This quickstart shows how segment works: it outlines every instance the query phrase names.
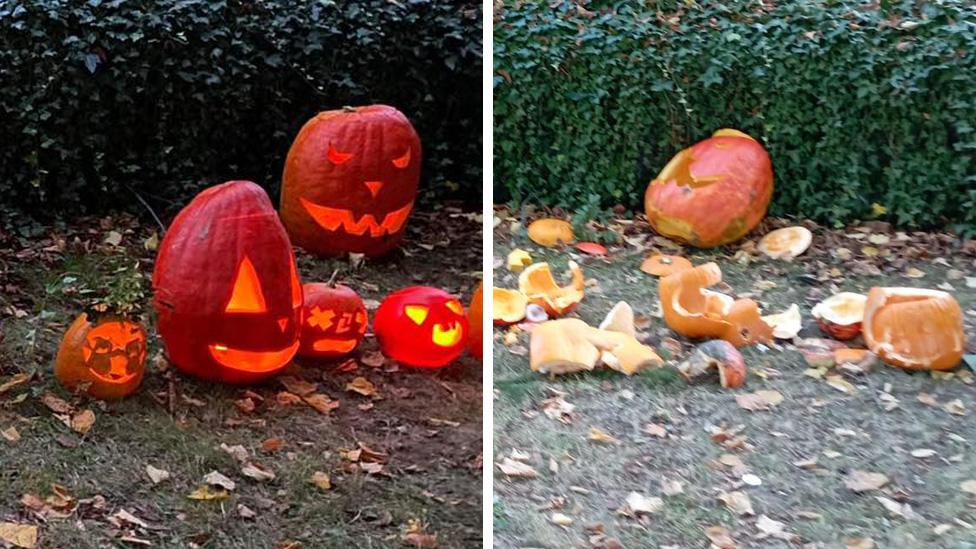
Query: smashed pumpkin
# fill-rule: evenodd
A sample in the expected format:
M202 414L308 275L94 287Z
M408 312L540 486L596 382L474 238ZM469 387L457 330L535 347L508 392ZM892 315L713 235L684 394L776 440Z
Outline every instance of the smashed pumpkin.
M568 266L572 276L572 282L566 286L559 286L552 275L549 264L544 262L534 264L528 267L519 275L519 290L527 297L529 302L543 307L550 316L561 316L569 312L583 299L585 282L582 271L574 261L569 261Z
M625 333L595 328L578 319L560 319L541 323L532 330L530 341L530 366L533 371L557 375L591 370L601 362L613 369L629 375L651 366L659 366L664 362L651 348L641 344L633 337Z
M527 296L520 291L495 287L492 289L493 297L493 323L497 325L508 325L516 323L525 318L526 312L526 308L529 302Z
M750 299L734 300L729 296L706 289L722 281L722 274L717 264L711 262L662 278L659 284L659 295L663 314L666 324L677 333L692 338L716 338L723 339L738 347L759 342L769 342L774 329L761 319L756 302Z
M762 320L773 328L773 336L777 339L792 339L797 336L802 327L802 321L799 306L795 304L791 304L785 312L762 316Z
M773 174L771 161L766 151L756 140L737 130L723 129L714 133L712 137L679 152L648 185L644 201L646 214L651 225L660 234L698 247L709 248L736 241L753 229L764 216L773 193Z
M848 292L841 292L819 303L812 309L811 313L821 330L838 340L850 340L860 335L867 295Z
M718 372L721 386L725 388L736 388L744 385L746 374L746 368L743 357L733 344L723 340L711 340L698 345L687 359L678 365L677 370L690 382L695 382L713 372Z
M528 235L531 240L537 244L547 247L553 247L559 244L567 244L573 242L575 238L571 224L563 220L552 218L546 218L532 222L528 228Z
M678 272L690 269L693 267L692 263L684 257L671 255L654 254L647 257L642 263L640 269L644 272L653 276L662 277Z
M868 348L888 363L905 369L948 370L958 365L965 350L966 337L964 332L961 307L949 293L939 290L897 287L875 287L869 291L865 305L862 332Z
M791 260L806 251L812 243L812 232L801 226L793 226L773 230L762 237L757 246L758 250L769 257L775 259Z

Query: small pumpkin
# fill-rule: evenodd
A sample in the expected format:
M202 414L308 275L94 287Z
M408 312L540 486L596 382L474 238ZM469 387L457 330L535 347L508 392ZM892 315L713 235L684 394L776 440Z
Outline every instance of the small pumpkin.
M422 153L420 139L406 116L395 108L383 104L321 112L303 126L292 144L285 161L281 191L281 218L293 243L311 252L326 256L361 253L371 257L382 255L398 246L414 204L420 177Z
M775 259L791 260L805 252L812 243L812 232L801 226L785 227L771 231L761 238L757 246L758 250L769 257Z
M764 322L759 314L758 305L751 299L734 300L729 296L706 289L721 282L722 274L717 264L711 262L661 278L659 284L659 295L663 314L666 324L677 333L692 338L721 338L738 347L759 342L768 342L772 339L773 328Z
M897 287L876 287L869 290L865 305L862 331L868 348L887 363L906 369L933 370L947 370L957 366L966 348L962 312L958 303L949 293L939 290Z
M368 325L368 315L363 301L357 293L350 287L332 282L325 283L307 283L302 286L304 299L303 312L303 322L300 339L301 344L298 352L300 356L318 359L336 359L350 354L359 344L365 335Z
M533 221L528 228L528 235L531 240L539 245L547 247L553 247L562 244L567 244L573 242L575 238L571 224L563 220L551 218L547 218Z
M689 381L697 381L712 372L718 372L721 386L725 388L736 388L745 384L746 368L743 357L735 346L725 340L711 340L698 345L687 359L678 365L677 370Z
M479 283L473 295L468 310L468 321L470 333L468 344L468 349L471 355L477 358L482 359L483 353L483 283Z
M834 338L840 340L849 340L858 336L862 328L862 323L867 295L849 292L841 292L820 302L812 309L811 314L822 331Z
M552 275L549 264L544 262L534 264L528 267L519 275L519 290L526 295L530 303L534 303L544 308L548 314L552 317L565 315L578 305L584 296L585 279L579 265L573 261L569 261L568 266L572 276L572 282L566 286L559 286Z
M529 304L528 297L520 291L495 287L492 289L493 295L493 322L497 325L509 325L520 321L525 318L527 305Z
M102 318L92 322L86 313L82 313L70 326L62 339L55 362L54 375L63 386L72 391L82 390L92 397L103 400L117 400L134 393L138 388L144 375L147 350L146 334L141 324L121 318Z
M456 358L466 349L469 331L468 321L463 307L457 298L440 289L423 286L413 286L391 293L382 301L374 316L374 331L384 355L405 365L426 368L437 368L445 366Z
M690 269L693 267L692 263L684 257L672 255L653 254L647 257L642 263L640 269L644 272L653 276L662 277L678 272Z
M740 239L757 225L765 215L773 192L773 171L769 155L756 140L738 130L722 129L714 133L712 137L679 152L648 185L644 201L646 214L651 225L660 234L698 247L707 248L723 245Z

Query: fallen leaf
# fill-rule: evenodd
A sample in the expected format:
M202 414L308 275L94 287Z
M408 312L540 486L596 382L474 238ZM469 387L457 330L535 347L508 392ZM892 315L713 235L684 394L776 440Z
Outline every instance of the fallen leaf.
M752 411L757 411L768 410L783 402L783 396L779 392L771 390L761 390L754 393L737 394L735 397L737 403L741 408Z
M96 419L95 415L89 408L71 416L70 425L71 429L83 435L87 434L91 429Z
M353 381L347 384L345 388L348 391L357 393L363 396L370 397L376 395L376 389L375 385L364 377L356 377Z
M9 379L1 384L0 385L0 395L4 394L13 388L28 381L30 375L26 373L19 373L14 375Z
M659 497L648 497L636 492L631 492L626 499L626 503L627 509L634 514L653 514L664 508L664 501Z
M608 252L607 248L597 243L591 242L578 242L575 246L578 250L586 254L602 256L607 254Z
M304 402L302 398L298 395L287 391L281 391L276 394L276 400L278 404L285 406L289 405L300 404Z
M905 274L906 277L915 279L925 277L926 273L915 267L910 267Z
M187 496L189 499L200 500L222 500L230 497L230 493L222 489L214 490L209 486L205 485L192 492Z
M785 523L774 520L765 515L760 515L756 522L756 527L760 534L755 537L761 539L772 536L779 537L784 533Z
M652 423L650 423L644 426L643 432L659 438L667 438L667 432L666 428L660 425Z
M916 458L923 459L932 457L938 454L936 451L931 449L917 449L911 451L911 455Z
M663 480L662 483L662 493L667 496L673 496L678 495L684 493L683 486L681 482L676 480Z
M934 396L928 393L923 392L918 394L917 399L920 402L926 405L935 407L938 406L938 403Z
M249 458L249 452L241 445L237 445L229 446L225 443L221 443L220 449L232 456L237 462L246 462Z
M732 537L728 530L720 526L712 526L705 529L705 534L706 536L713 546L719 549L737 549L738 545Z
M328 415L333 410L340 406L340 402L337 400L332 400L328 395L322 394L313 394L303 398L305 402L321 414Z
M243 504L237 504L237 513L241 518L248 519L256 518L257 514L251 509Z
M897 502L889 498L882 496L875 496L875 498L891 515L903 518L907 520L911 520L917 517L909 504Z
M162 469L159 469L147 463L145 470L151 481L155 485L160 483L171 478L170 472Z
M0 435L11 444L17 443L21 438L21 436L15 426L11 426L6 429L0 430Z
M839 375L827 375L825 378L826 383L835 389L846 394L855 394L857 391L856 387Z
M875 545L872 538L858 537L856 538L845 538L843 541L844 545L844 549L874 549Z
M591 427L589 431L588 439L592 441L601 443L614 444L618 442L615 438L605 431L597 427Z
M122 240L122 234L116 231L109 231L105 238L103 242L112 246L119 246Z
M36 526L30 525L7 522L0 522L0 540L20 548L29 549L34 548L37 542L38 531Z
M245 476L261 482L272 480L275 478L275 473L269 468L260 464L251 462L244 464L241 468L241 473ZM231 490L234 488L227 488Z
M329 474L321 471L317 471L313 473L311 478L311 482L321 490L325 491L332 488L331 478Z
M731 492L722 492L718 497L728 508L738 515L755 515L749 495L740 491L733 491Z
M284 444L284 441L280 438L276 437L272 437L264 440L261 445L262 451L269 453L275 452L281 448Z
M888 477L884 474L859 470L853 470L844 478L844 483L847 488L857 493L874 490L878 490L889 482Z
M135 515L123 508L121 508L112 516L121 521L144 528L149 528L149 524L135 516Z
M508 477L527 478L535 478L539 475L534 468L527 464L506 457L502 459L503 460L495 465Z
M962 491L972 495L976 495L976 479L975 479L965 481L960 484L960 488Z
M966 411L964 405L960 399L956 399L946 403L943 407L943 409L951 414L962 416L966 415Z
M216 470L212 470L203 477L203 481L208 485L220 487L232 492L236 486L235 482Z
M57 413L66 414L73 411L73 407L67 402L51 393L47 392L42 395L41 400L43 404L52 411Z
M283 376L278 378L278 380L285 389L290 392L302 396L306 396L317 391L318 384L310 382L291 376Z
M565 514L559 513L553 513L550 518L550 521L555 524L562 526L568 526L573 523L573 519Z

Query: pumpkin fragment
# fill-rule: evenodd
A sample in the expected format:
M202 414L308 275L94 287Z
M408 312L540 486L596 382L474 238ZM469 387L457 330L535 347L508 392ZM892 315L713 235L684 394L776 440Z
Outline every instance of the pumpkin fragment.
M606 247L600 244L593 242L580 242L575 245L576 249L584 253L592 255L598 255L600 256L605 255L609 252Z
M527 251L517 248L510 252L507 258L507 267L510 272L521 272L526 267L532 264L533 260Z
M663 277L678 272L689 269L693 267L692 263L686 258L680 256L670 255L654 254L647 257L642 263L640 269L644 272L653 276Z
M550 316L561 316L572 310L583 299L585 282L581 268L573 261L569 261L568 266L572 276L572 281L569 285L560 287L555 280L551 272L549 264L544 262L534 264L525 269L519 276L519 290L528 297L529 302L542 306Z
M531 240L539 245L547 247L553 247L559 244L567 244L572 242L575 238L571 224L563 220L552 218L547 218L533 221L528 228L528 235Z
M773 230L762 237L757 246L758 250L769 257L775 259L791 260L805 252L812 243L812 232L801 226L792 226Z
M530 366L532 370L543 373L560 374L591 370L601 361L611 368L629 375L650 366L658 366L664 362L651 348L641 344L634 338L624 333L594 328L579 319L560 319L541 323L532 330L530 341Z
M802 320L798 304L791 304L789 308L784 312L760 317L764 322L773 327L773 337L780 339L791 339L797 336L802 326Z
M503 288L494 287L492 291L493 293L493 322L497 325L509 325L521 321L525 316L528 299L522 292Z
M862 331L867 347L887 363L906 369L947 370L957 366L965 350L966 337L964 332L961 307L947 291L899 287L874 287L869 291L865 305Z
M821 330L838 340L850 340L860 335L864 313L864 309L867 299L867 295L848 292L841 292L822 301L812 309L811 313Z
M678 365L677 369L688 381L694 382L714 371L718 372L721 385L726 388L734 388L742 386L745 382L746 370L744 360L740 352L729 342L722 340L711 340L698 345L687 359Z

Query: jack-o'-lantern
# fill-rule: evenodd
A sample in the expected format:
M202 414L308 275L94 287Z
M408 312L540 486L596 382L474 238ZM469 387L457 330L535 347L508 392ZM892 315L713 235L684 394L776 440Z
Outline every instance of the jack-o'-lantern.
M388 295L379 306L374 317L374 331L384 355L405 365L418 367L435 368L445 366L460 355L466 347L469 327L464 309L459 300L445 291L436 288L421 286L414 286L399 290Z
M773 192L773 171L769 156L763 147L751 137L737 130L723 129L715 132L712 137L679 152L648 186L645 195L645 211L651 225L659 234L702 248L714 247L738 240L755 227L764 216Z
M104 400L120 399L137 391L143 377L147 352L146 334L141 325L125 319L107 318L91 322L86 313L82 313L67 330L60 345L55 363L55 376L61 384L70 390L83 390L92 397Z
M274 375L289 363L298 350L302 316L302 292L290 243L266 193L252 181L232 181L203 190L177 215L160 244L153 276L153 302L158 318L158 330L169 358L180 370L203 378L232 383L248 383Z
M367 329L368 319L366 308L360 296L353 290L345 285L330 283L308 283L303 285L304 306L303 323L301 332L299 354L304 357L329 359L342 357L352 352L361 341Z
M471 354L475 357L481 359L483 355L483 284L480 282L472 297L468 312L468 320L470 333L468 349Z
M383 105L364 106L321 112L303 126L289 150L284 167L281 195L281 217L294 244L319 255L334 256L349 253L363 253L371 257L384 254L399 244L416 197L421 167L421 145L418 135L406 117L395 108Z

